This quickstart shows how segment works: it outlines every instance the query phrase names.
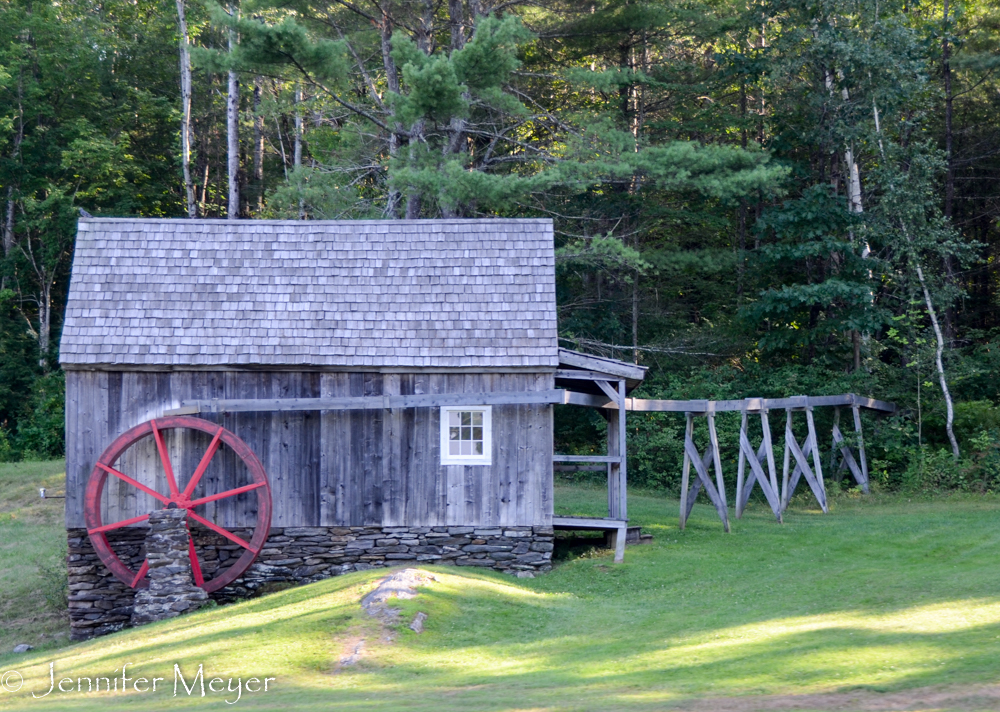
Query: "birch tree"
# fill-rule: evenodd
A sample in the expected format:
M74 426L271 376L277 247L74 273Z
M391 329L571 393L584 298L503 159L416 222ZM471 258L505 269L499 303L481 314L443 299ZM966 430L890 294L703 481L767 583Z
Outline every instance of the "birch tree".
M185 0L176 0L176 5L178 18L181 98L181 157L187 213L188 217L193 219L197 216L194 186L190 165L191 143L191 107L192 87L191 64L189 48L189 37L186 16Z
M232 220L240 218L240 163L239 118L240 101L239 90L239 79L235 66L230 66L227 73L227 107L226 114L228 197L227 218ZM229 57L235 56L238 43L238 35L234 26L227 27ZM227 12L238 22L240 9L235 5L230 5Z

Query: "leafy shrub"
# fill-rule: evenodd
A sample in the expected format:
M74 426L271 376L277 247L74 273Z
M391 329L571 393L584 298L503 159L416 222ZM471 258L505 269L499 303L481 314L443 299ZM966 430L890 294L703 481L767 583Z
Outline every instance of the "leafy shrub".
M36 379L32 387L25 414L18 422L15 448L23 459L48 459L62 457L64 453L65 393L65 383L63 371L57 371Z
M49 608L54 611L65 612L68 606L68 574L65 562L60 556L40 559L36 561L41 583L39 593Z
M911 449L909 462L901 477L900 489L907 492L928 491L982 491L982 484L977 475L977 468L971 460L965 459L955 461L950 450L925 447L921 449Z
M972 445L972 440L977 438L984 433L995 432L1000 432L1000 410L991 401L985 400L957 402L954 405L954 431L960 443ZM971 446L978 450L978 446Z

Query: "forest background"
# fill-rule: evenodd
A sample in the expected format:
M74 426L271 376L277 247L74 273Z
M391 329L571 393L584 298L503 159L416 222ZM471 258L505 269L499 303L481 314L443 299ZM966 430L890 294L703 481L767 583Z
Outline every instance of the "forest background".
M1000 338L997 262L1000 233L1000 8L988 0L541 0L293 0L220 4L198 0L1 0L0 7L0 460L58 457L63 448L63 392L57 352L79 209L100 216L317 219L471 217L551 217L555 224L561 345L649 365L641 395L663 398L729 398L858 392L898 403L898 414L865 426L874 484L884 489L989 491L1000 487ZM671 414L630 414L631 482L676 491L683 451L682 421ZM579 410L558 413L557 448L588 453L601 439L595 415ZM735 426L720 428L723 452L735 454Z

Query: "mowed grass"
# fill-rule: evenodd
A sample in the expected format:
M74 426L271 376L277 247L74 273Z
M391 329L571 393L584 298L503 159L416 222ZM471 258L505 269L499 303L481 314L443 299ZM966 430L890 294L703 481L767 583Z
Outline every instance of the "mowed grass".
M50 646L59 641L65 642L68 636L68 623L63 600L65 577L66 540L63 499L41 500L38 487L47 487L47 494L63 495L65 470L63 461L0 464L0 656L19 643L27 643L37 647Z
M0 710L69 710L225 708L236 692L173 693L175 662L188 680L202 663L206 678L275 678L268 692L244 692L236 707L276 710L443 711L648 711L683 707L703 698L741 698L851 690L894 691L942 686L963 688L1000 681L1000 502L994 498L926 500L840 496L827 516L800 499L780 526L757 504L725 535L711 508L698 504L685 532L676 529L676 500L633 491L629 505L632 518L655 537L652 544L628 548L625 564L613 565L609 552L598 551L560 564L552 573L530 580L454 567L424 567L439 578L415 599L399 602L402 624L387 628L362 613L357 602L386 573L375 571L357 573L75 645L17 656L0 655L0 672L17 669L26 681L19 693L0 692ZM164 677L157 692L78 693L79 677L114 677L127 662L128 677ZM603 489L561 485L556 492L559 513L601 514ZM47 690L50 661L57 679L70 678L73 692L30 698ZM429 615L419 636L405 627L418 610ZM358 662L345 667L338 661L360 649Z

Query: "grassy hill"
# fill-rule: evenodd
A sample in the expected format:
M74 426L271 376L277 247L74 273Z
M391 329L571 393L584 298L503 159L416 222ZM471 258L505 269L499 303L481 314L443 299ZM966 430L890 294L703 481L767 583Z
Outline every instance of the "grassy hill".
M40 647L68 640L68 621L65 617L65 566L66 544L63 499L42 500L37 489L45 486L50 494L62 494L64 486L64 465L62 461L0 464L0 657L17 643L26 642Z
M803 500L780 527L758 506L726 536L708 506L698 506L686 532L676 529L676 501L634 492L629 500L633 517L655 537L653 544L629 548L624 565L614 565L608 552L598 551L562 563L550 574L529 580L453 567L425 567L439 579L413 600L399 602L400 624L387 626L363 613L357 602L386 573L360 572L72 646L57 643L22 656L0 654L0 671L17 670L26 680L20 692L0 692L0 710L110 710L135 705L147 711L229 706L240 678L240 708L277 710L470 711L870 709L1000 709L1000 527L1000 501L994 498L909 501L901 498L836 498L830 515L821 515ZM0 571L22 553L5 538L20 525L22 545L41 551L52 545L49 513L0 522ZM10 599L31 594L46 579L24 562L17 577L4 573L0 590L10 611L26 607ZM563 512L600 513L602 489L560 486L556 498ZM175 663L190 686L200 663L204 668L206 692L174 690ZM47 690L49 663L72 691L31 699ZM117 692L86 693L87 678L119 679ZM163 678L156 691L135 692L131 686L139 678ZM405 627L418 610L429 614L420 636ZM121 693L120 674L125 664L130 692ZM5 632L2 653L13 639Z

